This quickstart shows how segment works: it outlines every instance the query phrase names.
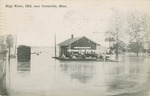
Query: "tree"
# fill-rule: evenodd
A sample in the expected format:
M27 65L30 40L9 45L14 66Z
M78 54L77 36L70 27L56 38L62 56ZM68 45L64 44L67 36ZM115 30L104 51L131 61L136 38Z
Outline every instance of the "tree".
M123 16L122 14L119 10L113 9L112 10L113 13L111 18L110 21L110 25L108 29L109 30L105 32L106 37L105 40L106 41L108 41L110 46L109 45L110 49L114 50L117 58L118 60L119 48L120 44L119 46L119 39L121 42L120 37L121 39L121 35L123 31L123 26L122 28L123 24L123 18L122 20Z
M143 45L146 39L145 36L148 31L149 31L147 19L147 14L136 11L130 11L127 17L128 17L127 20L128 18L127 23L128 23L128 27L127 31L128 29L128 33L130 36L130 40L129 45L130 51L131 51L137 54L138 57L139 53L144 47Z
M13 47L14 43L14 40L13 35L9 34L6 38L7 47L10 48L8 47Z
M131 49L128 51L136 53L138 57L139 52L143 49L142 42L138 42L140 41L136 42L130 42L128 47Z
M9 58L8 59L10 65L10 56L11 46L12 48L14 44L14 40L13 35L9 34L6 38L7 48L8 46L9 52Z
M116 49L117 46L118 50L118 54L120 52L125 52L126 50L126 44L122 41L120 40L119 39L117 44L113 44L110 48L111 52L113 50L115 50L115 52L116 54L116 50L114 49Z
M106 42L109 42L109 46L110 48L113 44L114 46L115 39L113 35L110 35L111 34L110 32L106 32L106 34L109 34L109 37L108 35L105 39Z
M0 52L1 52L6 49L6 44L4 43L5 41L5 36L0 36Z

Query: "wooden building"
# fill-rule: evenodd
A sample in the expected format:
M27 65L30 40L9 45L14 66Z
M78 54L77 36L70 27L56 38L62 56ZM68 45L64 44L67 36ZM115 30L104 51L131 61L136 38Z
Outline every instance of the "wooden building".
M98 48L96 47L101 45L84 36L80 37L78 37L74 38L72 34L71 38L68 39L58 44L59 48L59 56L62 56L63 55L67 57L69 53L70 52L72 52L79 51L77 52L81 51L79 52L83 51L81 52L85 51L83 52L87 51L91 51L91 52L97 49Z
M18 62L30 62L31 58L31 47L30 46L20 45L19 47L18 45L17 52L17 58Z

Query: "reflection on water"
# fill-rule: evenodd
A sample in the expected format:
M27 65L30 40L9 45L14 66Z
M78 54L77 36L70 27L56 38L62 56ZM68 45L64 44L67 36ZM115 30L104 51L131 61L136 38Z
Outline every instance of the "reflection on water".
M31 67L30 62L18 62L17 65L17 71L30 71L30 65Z
M117 96L149 96L149 93L148 95L150 84L149 85L150 79L150 77L148 73L150 72L148 65L148 62L144 62L144 59L140 57L135 57L137 58L126 58L128 59L124 62L120 62L124 65L121 67L118 66L122 65L119 63L120 65L114 66L116 70L116 73L120 73L116 75L116 74L111 75L111 80L110 78L107 82L107 87L108 85L107 91L109 95L114 96L114 95ZM117 71L120 70L119 72ZM148 60L150 60L149 58ZM121 73L123 74L120 74Z
M31 69L31 63L29 62L17 62L17 71L16 69L17 73L17 74L15 75L19 75L23 77L23 76L26 77L24 76L29 76ZM18 77L19 77L20 76L18 76Z
M49 49L41 49L43 50L37 49L43 52L38 55L34 54L32 54L31 58L31 62L17 62L17 60L11 60L11 77L10 96L149 96L150 90L150 68L149 64L150 60L150 57L144 57L146 58L140 57L125 57L125 55L121 62L105 62L107 63L93 61L91 62L87 62L81 61L77 62L71 61L68 62L64 61L59 61L51 58L53 55L53 50L49 52Z
M60 64L60 66L61 70L71 77L71 79L76 79L80 82L83 83L87 83L87 82L91 77L92 79L92 77L94 73L93 74L94 67L91 63L89 64L83 64L85 63L80 64L81 62L80 63L72 62L72 64L68 63L66 63L62 64L64 63Z

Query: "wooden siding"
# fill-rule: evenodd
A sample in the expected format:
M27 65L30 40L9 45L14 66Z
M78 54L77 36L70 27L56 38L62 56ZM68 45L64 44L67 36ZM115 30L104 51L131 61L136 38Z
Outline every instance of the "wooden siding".
M74 47L91 47L91 49L96 49L96 45L97 47L96 43L95 43L84 37L76 41L71 44L71 49L74 49Z
M62 56L64 54L66 57L68 49L66 46L61 46L60 48L60 52L59 56Z

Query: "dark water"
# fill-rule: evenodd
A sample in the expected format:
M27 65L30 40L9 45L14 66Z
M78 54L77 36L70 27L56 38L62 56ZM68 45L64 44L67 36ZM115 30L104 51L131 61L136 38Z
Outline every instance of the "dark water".
M47 48L43 49L38 49L32 48L32 51L41 52L39 55L33 54L32 53L32 58L31 62L25 63L20 62L18 63L15 59L11 59L10 74L6 76L10 76L10 78L7 78L7 83L9 87L9 92L10 96L150 96L150 57L131 57L121 56L121 61L119 62L106 62L108 63L101 62L91 61L93 62L77 61L76 62L70 61L60 61L50 58L55 55L54 54L53 50Z

